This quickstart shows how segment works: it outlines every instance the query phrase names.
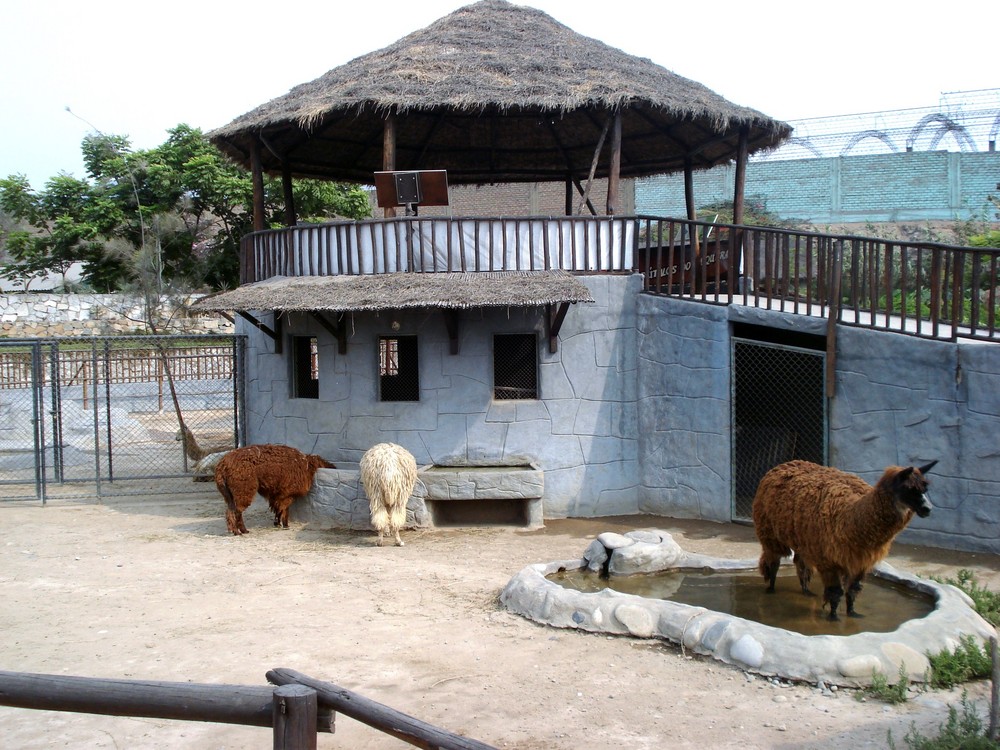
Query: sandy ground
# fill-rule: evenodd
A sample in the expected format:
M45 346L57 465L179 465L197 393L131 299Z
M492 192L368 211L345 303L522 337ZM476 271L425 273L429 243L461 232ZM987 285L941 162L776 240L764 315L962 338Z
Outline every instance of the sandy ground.
M496 596L514 573L529 563L578 558L596 533L654 527L667 529L688 550L738 558L756 557L756 544L748 527L645 517L550 521L542 531L484 528L405 532L406 547L376 548L371 534L272 528L265 503L258 499L246 517L252 533L239 539L226 535L221 502L213 488L195 485L187 497L142 497L102 504L0 502L0 637L2 670L98 677L263 685L268 668L288 667L357 692L430 723L501 748L569 750L619 748L791 748L886 747L888 730L899 747L912 722L924 733L933 733L962 694L960 690L915 693L902 707L857 700L850 689L824 695L814 685L785 685L682 651L669 643L551 629L499 609ZM0 708L2 745L13 748L270 748L270 729ZM889 562L922 575L953 576L960 567L971 567L990 588L1000 587L1000 561L995 556L943 554L896 545ZM407 745L345 716L338 716L335 735L320 735L319 748L401 748ZM990 683L967 685L985 719Z

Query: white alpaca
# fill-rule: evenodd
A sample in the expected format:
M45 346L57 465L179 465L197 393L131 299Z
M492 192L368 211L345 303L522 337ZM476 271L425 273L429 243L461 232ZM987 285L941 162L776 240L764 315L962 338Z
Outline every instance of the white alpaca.
M367 450L360 462L361 482L370 501L371 523L378 534L377 544L382 547L384 535L393 534L397 546L404 546L398 530L405 524L407 502L413 491L417 478L417 468L414 456L401 446L391 443L380 443Z

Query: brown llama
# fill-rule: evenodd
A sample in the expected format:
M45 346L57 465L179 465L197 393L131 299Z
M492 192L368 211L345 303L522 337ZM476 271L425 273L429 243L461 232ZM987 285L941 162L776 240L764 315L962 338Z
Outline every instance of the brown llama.
M874 487L853 474L797 459L774 467L762 478L753 501L752 513L756 535L762 547L758 568L768 584L767 591L773 592L781 558L794 553L794 562L803 594L811 595L809 585L814 568L824 582L824 604L830 607L829 620L836 620L839 601L846 591L847 615L856 618L855 600L862 587L862 580L888 553L893 540L915 515L926 517L933 508L926 495L928 483L924 476L937 462L920 467L888 467Z
M311 488L316 471L320 468L335 468L334 464L317 455L303 453L292 447L273 444L259 444L236 449L225 454L219 462L215 471L216 485L226 504L226 518L228 531L235 535L248 534L242 514L251 504L257 493L265 498L274 515L274 525L288 529L288 510L293 501L307 494Z

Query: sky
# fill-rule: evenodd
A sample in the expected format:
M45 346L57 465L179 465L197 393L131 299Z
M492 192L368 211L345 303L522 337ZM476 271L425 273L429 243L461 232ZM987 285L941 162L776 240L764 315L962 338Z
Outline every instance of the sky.
M469 3L461 0L380 0L365 2L172 0L168 3L138 3L133 0L16 0L5 7L0 35L0 177L23 173L37 190L60 171L85 178L80 149L82 138L95 132L128 136L135 149L155 148L167 139L167 130L183 122L207 132L355 57L380 49ZM701 83L736 104L750 107L781 120L936 106L943 93L1000 88L995 32L976 33L1000 20L997 4L989 0L959 0L933 5L895 0L840 0L837 4L783 0L684 2L680 0L531 0L517 3L531 5L573 29Z

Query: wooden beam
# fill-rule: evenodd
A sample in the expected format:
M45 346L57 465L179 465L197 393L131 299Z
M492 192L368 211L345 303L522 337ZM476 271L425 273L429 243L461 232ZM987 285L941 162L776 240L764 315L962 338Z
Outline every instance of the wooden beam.
M684 184L687 219L692 222L697 221L697 216L694 196L693 193L693 165L691 159L685 160L684 175ZM689 240L692 246L693 252L693 262L696 266L701 256L697 227L691 225L689 235Z
M330 322L321 311L310 311L312 317L320 323L338 342L338 354L343 355L347 354L346 328L344 324L345 313L341 312L337 312L337 319L335 323Z
M386 116L383 129L383 156L382 165L383 171L394 171L396 168L396 151L397 147L396 118L394 111L390 111ZM396 218L396 208L391 206L387 206L383 208L384 214L384 218Z
M249 322L273 340L275 346L274 351L277 355L283 353L281 322L281 317L275 312L274 325L274 329L268 326L249 312L240 310L236 311L238 315Z
M295 204L293 189L293 183L290 169L287 161L282 160L282 179L285 214L285 223L287 227L294 227L297 222L297 214Z
M622 148L622 124L621 111L617 110L614 115L614 119L611 131L610 158L606 207L606 215L615 215L620 209L619 203Z
M583 192L583 198L576 213L582 213L584 203L589 204L589 195L595 176L596 170L604 144L606 138L613 121L613 115L610 115L604 125L593 155L588 179L585 190Z
M443 750L497 750L492 746L433 726L385 705L331 683L318 680L290 669L278 668L267 672L267 679L275 685L300 684L312 688L317 692L320 706L327 706L339 711L343 714L411 745L421 748Z
M748 155L749 126L743 126L740 131L736 159L733 210L733 224L738 225L744 224L745 197L745 180ZM738 278L739 270L742 266L744 233L742 229L737 228L732 233L730 250L729 277L736 280L737 284L742 285L743 281ZM737 291L742 287L738 285L736 290L730 291Z
M557 305L551 304L547 305L547 311L546 318L548 326L549 352L555 354L558 350L558 336L569 308L569 302L562 302Z
M450 355L457 355L459 352L459 314L457 310L453 309L442 309L450 345Z
M266 727L272 727L273 696L276 690L269 686L251 686L95 678L0 671L0 705L31 709L107 715L221 723ZM320 708L314 726L316 731L333 732L333 714L329 709Z
M253 231L263 231L266 227L263 178L263 172L260 149L260 142L255 137L251 142L251 151L250 155L253 193Z

